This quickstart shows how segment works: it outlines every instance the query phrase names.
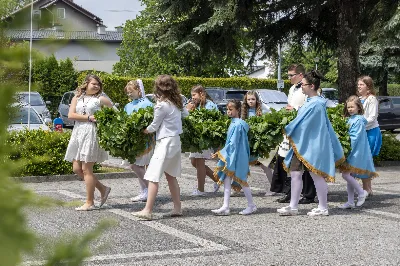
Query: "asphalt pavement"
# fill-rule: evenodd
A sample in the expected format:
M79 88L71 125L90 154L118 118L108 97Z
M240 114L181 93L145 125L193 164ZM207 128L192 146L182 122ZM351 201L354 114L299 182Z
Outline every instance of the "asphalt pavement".
M276 213L276 209L286 205L275 202L277 197L264 197L265 192L269 185L260 167L251 167L251 176L249 180L258 210L256 214L243 217L237 213L247 206L245 196L231 198L231 215L222 217L213 215L210 210L221 207L223 199L222 192L212 193L213 188L211 180L207 180L206 189L208 195L201 197L190 196L196 185L196 172L184 154L182 160L183 171L180 183L184 216L179 218L161 217L170 211L172 207L166 180L161 181L159 195L156 202L155 211L160 219L152 221L142 221L130 214L143 209L144 203L131 203L129 199L138 193L138 182L132 173L132 178L104 179L103 183L113 188L105 208L89 212L76 212L74 206L80 206L85 197L84 183L79 181L71 181L32 183L23 184L41 195L72 203L71 205L46 209L27 209L27 213L30 227L49 244L55 243L59 237L65 234L75 234L79 235L92 229L100 220L110 218L116 221L116 225L104 232L91 246L93 256L86 260L85 265L291 265L400 265L400 259L400 213L400 167L377 168L380 177L373 180L374 196L367 201L363 207L352 210L342 210L336 207L347 200L346 185L337 173L337 182L329 185L329 217L309 217L305 214L318 204L300 205L300 215L291 217L281 217ZM43 265L45 246L40 246L35 254L24 257L24 265ZM116 165L121 162L116 159L112 159L107 163ZM216 161L208 161L207 165L214 166Z

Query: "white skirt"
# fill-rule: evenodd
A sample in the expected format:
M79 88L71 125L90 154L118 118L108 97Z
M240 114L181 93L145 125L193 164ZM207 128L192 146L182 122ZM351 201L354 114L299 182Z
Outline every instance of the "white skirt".
M154 153L154 146L153 146L150 151L145 154L141 156L136 158L136 160L134 164L140 166L144 166L149 165L151 159Z
M167 137L156 141L156 145L148 167L145 174L144 179L153 182L159 182L164 173L165 172L172 176L177 177L177 178L181 176L181 148L180 135L171 137Z
M211 159L211 156L213 152L213 149L206 149L208 150L204 150L200 153L191 153L189 154L189 158L198 158Z

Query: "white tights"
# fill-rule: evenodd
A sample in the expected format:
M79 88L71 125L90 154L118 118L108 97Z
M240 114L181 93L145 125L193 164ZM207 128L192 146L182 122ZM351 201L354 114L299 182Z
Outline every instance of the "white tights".
M358 195L363 195L363 190L361 186L355 179L353 176L351 176L349 172L345 172L341 174L343 175L342 176L347 182L347 187L348 199L348 203L353 204L354 204L354 192L355 190Z
M291 196L290 207L293 209L298 209L298 204L303 185L302 177L303 171L291 171ZM328 206L327 205L327 199L328 187L326 182L324 178L311 172L309 172L314 182L315 188L316 186L317 196L319 201L318 208L322 210L326 210Z
M231 178L227 176L224 180L224 201L223 206L219 209L223 210L227 210L229 209L229 205L231 193ZM248 205L249 207L254 206L253 198L252 196L250 187L242 187L242 189L245 195L248 202Z

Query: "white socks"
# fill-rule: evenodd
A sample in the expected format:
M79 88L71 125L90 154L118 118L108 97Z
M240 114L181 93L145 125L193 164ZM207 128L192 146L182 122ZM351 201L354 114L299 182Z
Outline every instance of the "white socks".
M303 185L302 177L303 171L292 171L290 172L291 178L291 196L290 205L291 209L298 209L298 204Z
M358 195L363 195L363 190L359 183L355 180L355 178L351 176L349 172L345 172L347 173L342 173L342 177L346 180L347 184L348 202L348 203L353 204L354 204L354 191L355 189Z
M328 208L327 202L328 186L324 178L314 173L310 172L310 174L314 182L315 188L316 186L317 196L319 201L318 208L321 210L327 210Z

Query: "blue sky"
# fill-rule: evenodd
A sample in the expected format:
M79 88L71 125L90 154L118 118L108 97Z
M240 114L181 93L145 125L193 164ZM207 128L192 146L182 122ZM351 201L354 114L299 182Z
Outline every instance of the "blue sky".
M114 27L122 25L126 20L133 19L138 15L140 11L144 9L144 6L141 6L141 2L138 0L74 0L75 3L79 5L88 10L102 19L108 30L114 30Z

